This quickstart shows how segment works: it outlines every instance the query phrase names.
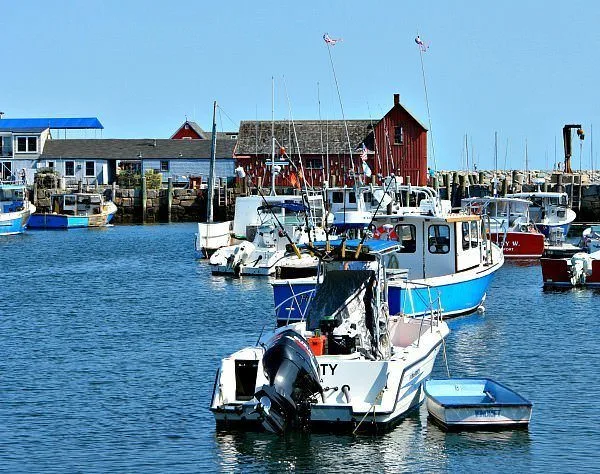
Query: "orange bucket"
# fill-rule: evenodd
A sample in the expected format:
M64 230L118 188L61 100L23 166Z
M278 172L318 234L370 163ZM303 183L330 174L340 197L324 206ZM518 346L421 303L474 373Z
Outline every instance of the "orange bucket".
M313 336L308 339L308 342L311 350L315 356L320 356L324 354L325 345L327 337L323 335L319 336Z

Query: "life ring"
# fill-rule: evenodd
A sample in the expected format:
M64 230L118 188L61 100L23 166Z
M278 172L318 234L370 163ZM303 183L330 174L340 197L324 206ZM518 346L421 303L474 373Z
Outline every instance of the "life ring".
M379 240L393 240L398 241L398 236L393 227L386 229L385 225L383 225L377 228L376 228L373 234L373 238Z

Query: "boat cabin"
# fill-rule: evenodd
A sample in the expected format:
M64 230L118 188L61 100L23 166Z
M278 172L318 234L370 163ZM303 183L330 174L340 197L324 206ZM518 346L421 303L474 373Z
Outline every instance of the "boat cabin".
M529 211L529 207L533 204L529 200L513 198L489 197L483 197L479 198L466 198L461 201L461 206L464 212L471 215L482 215L489 219L489 225L491 233L506 232L512 229L516 230L527 231L527 227L530 222Z
M51 209L52 213L76 216L84 216L97 214L101 214L103 201L101 195L96 193L75 193L71 194L60 194L51 196Z
M24 203L27 199L27 192L25 186L14 184L3 184L0 188L0 212L4 213L15 212L23 209Z
M531 220L535 223L544 222L546 219L550 221L561 221L566 219L569 206L567 193L551 192L524 192L507 195L507 197L526 199L532 202L529 212Z
M408 280L436 277L458 273L477 267L491 259L491 249L480 216L455 214L444 217L413 215L376 217L374 222L376 227L375 236L383 239L396 240L403 246L397 253L390 256L386 266L391 269L408 269Z

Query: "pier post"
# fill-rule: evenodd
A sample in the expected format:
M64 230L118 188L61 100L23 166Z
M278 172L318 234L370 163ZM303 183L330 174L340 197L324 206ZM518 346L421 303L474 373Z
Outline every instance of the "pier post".
M461 174L459 177L460 189L458 199L459 206L460 204L460 199L462 199L466 197L466 176Z
M405 194L405 204L406 206L410 206L410 200L411 194L409 190L407 190ZM411 179L410 176L406 176L406 185L410 187L411 183Z
M446 187L447 195L447 199L451 201L451 186L450 175L449 173L445 173L443 177L444 181L444 186Z
M439 195L439 180L438 176L434 176L433 179L433 187L437 194L438 193Z
M78 182L78 191L80 194L83 190L82 182L80 179ZM55 187L56 189L56 186Z
M543 192L547 192L548 190L548 183L545 179L543 186Z
M511 181L512 187L512 191L513 193L517 192L517 180L518 172L517 170L513 170L512 173L512 183Z
M479 171L479 180L478 178L479 183L477 184L483 185L484 183L484 173L483 171Z
M141 182L142 189L141 189L142 211L142 221L144 224L146 220L147 206L147 181L146 176L143 176Z
M502 185L501 192L502 197L505 197L508 191L508 179L506 175L502 181Z
M561 173L560 172L557 176L556 192L563 192L563 174Z
M173 192L173 178L169 176L168 180L167 197L167 214L168 222L170 223L172 218L172 214Z

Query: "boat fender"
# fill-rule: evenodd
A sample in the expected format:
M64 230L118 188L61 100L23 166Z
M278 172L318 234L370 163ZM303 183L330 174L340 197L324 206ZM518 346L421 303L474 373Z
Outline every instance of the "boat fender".
M348 403L351 403L350 386L348 385L344 385L340 388L343 393L346 399L347 404Z

